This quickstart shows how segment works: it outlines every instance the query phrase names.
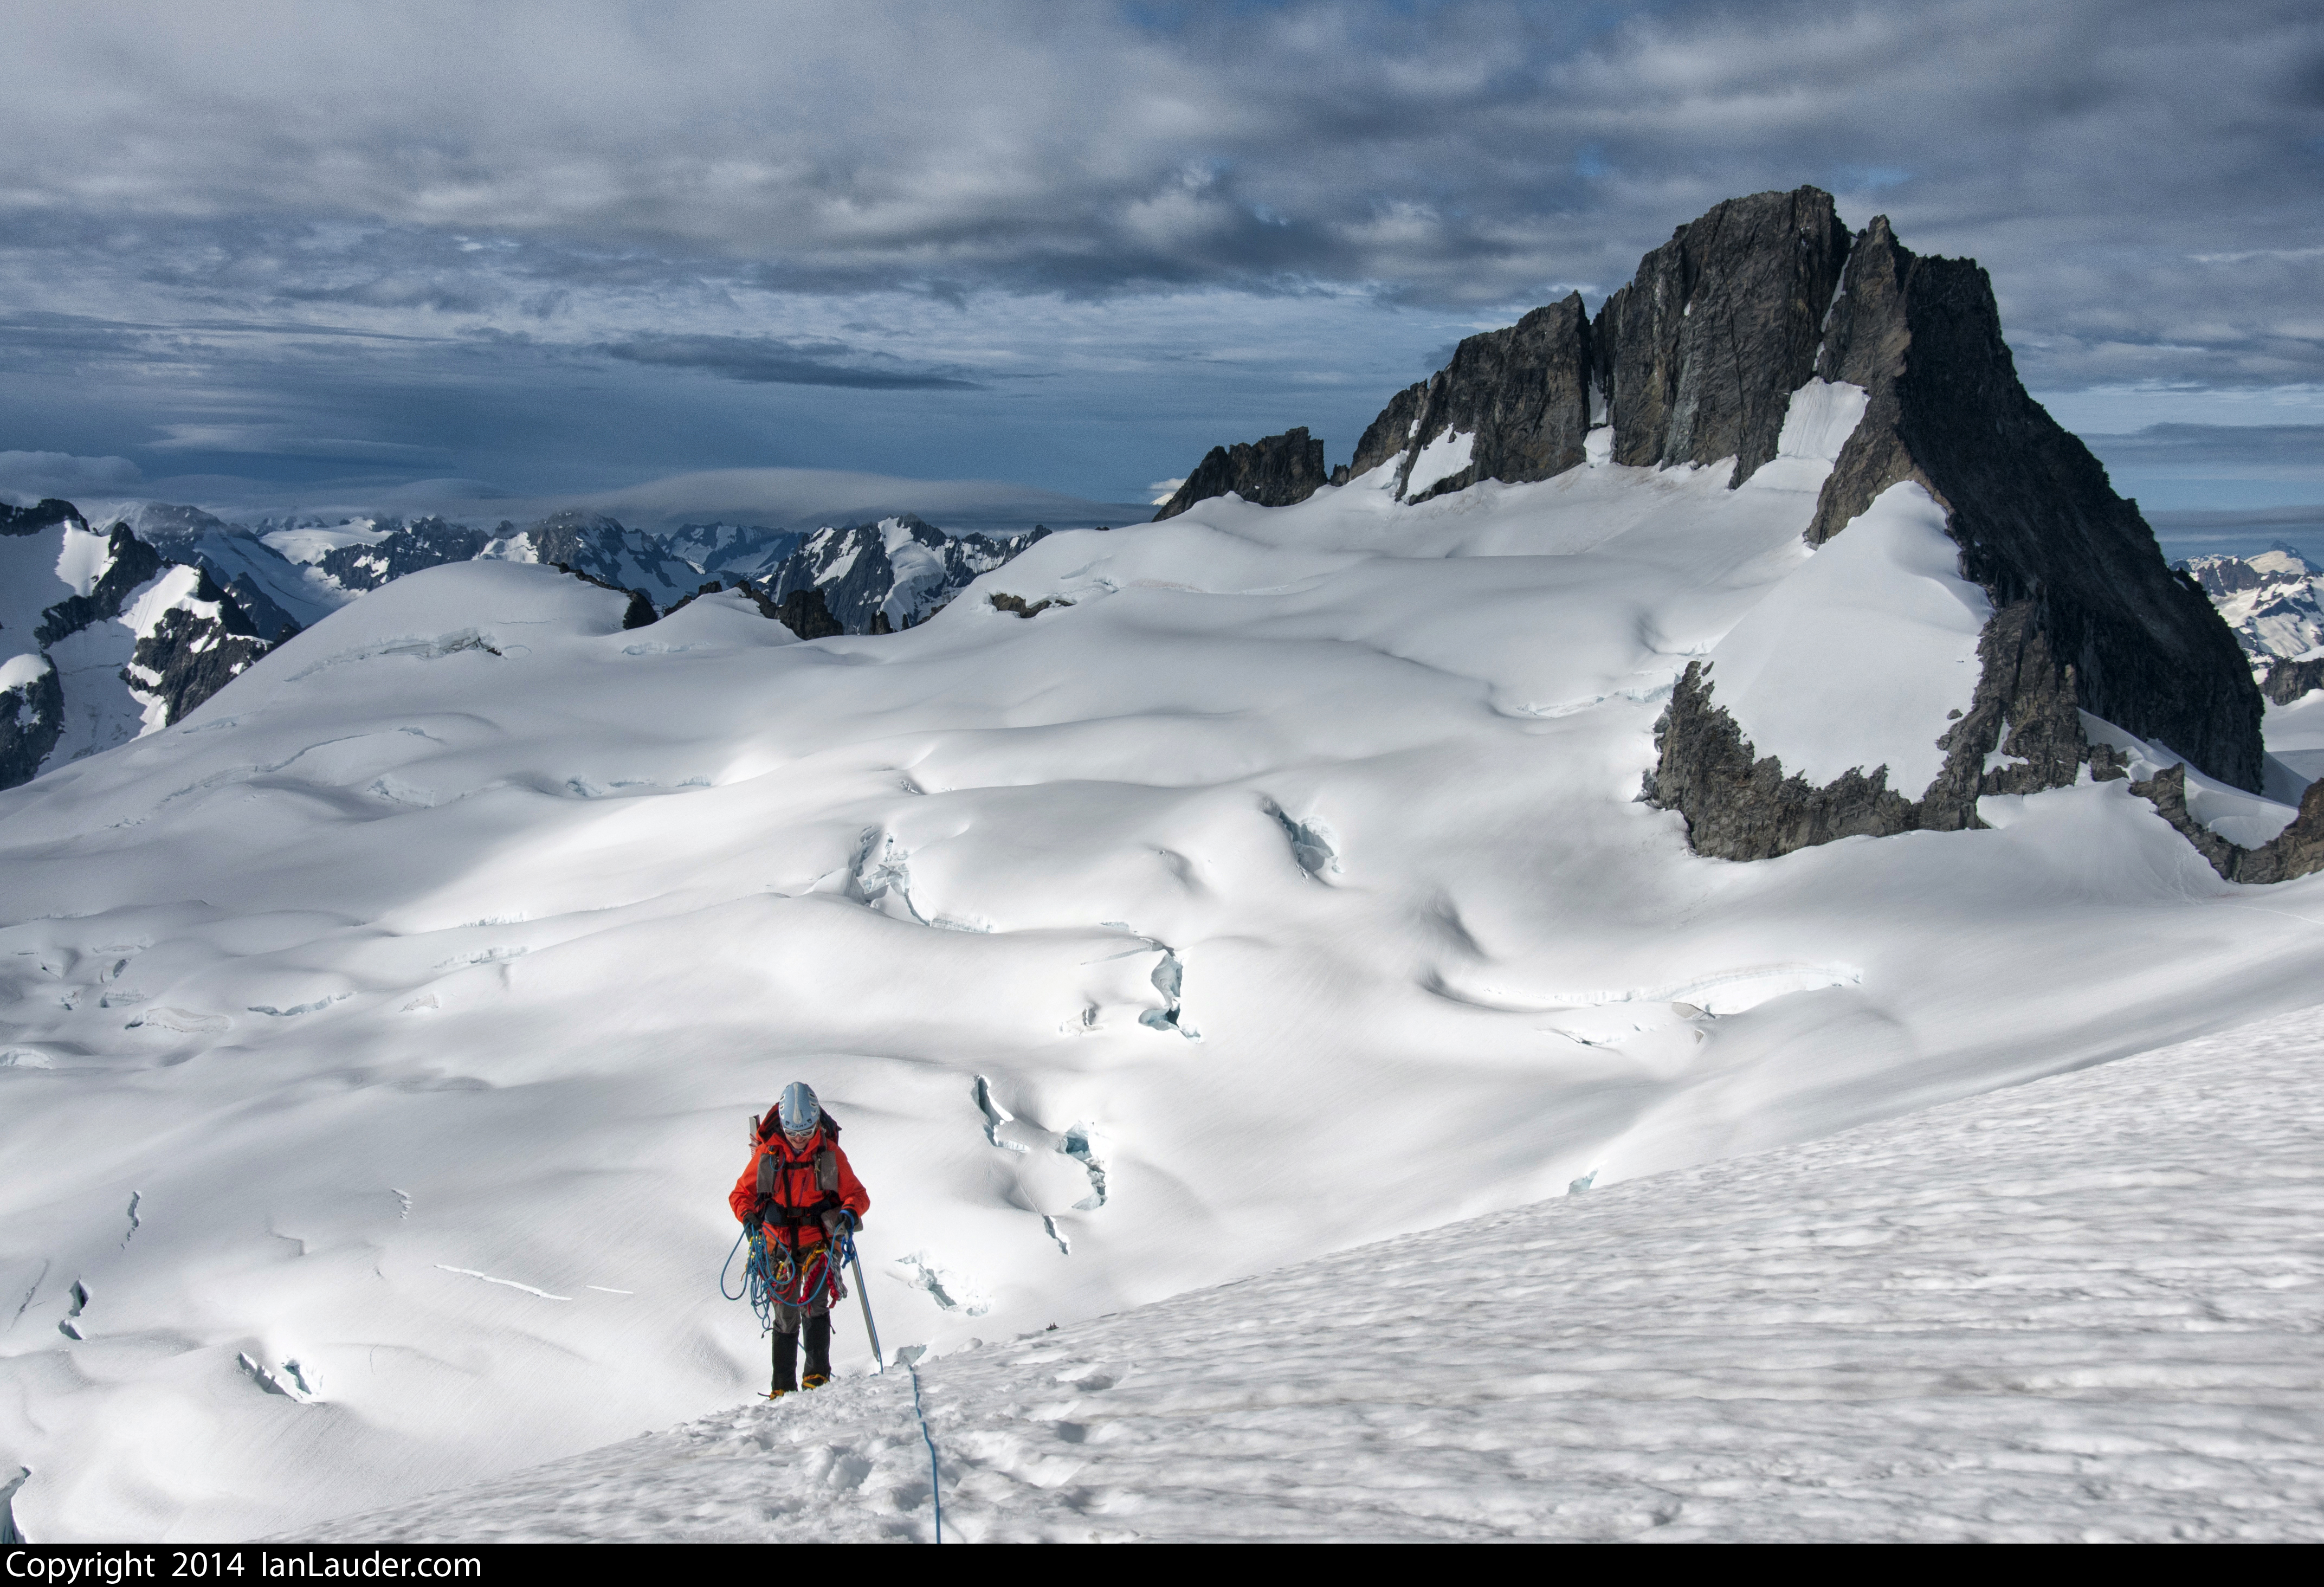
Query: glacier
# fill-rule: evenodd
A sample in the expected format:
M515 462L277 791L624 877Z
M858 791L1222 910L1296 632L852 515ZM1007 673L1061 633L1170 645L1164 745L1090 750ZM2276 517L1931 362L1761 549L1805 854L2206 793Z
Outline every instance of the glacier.
M825 1426L836 1472L886 1459L847 1428L890 1406L852 1315L841 1316L838 1390L752 1422L732 1408L764 1379L763 1342L715 1287L748 1119L798 1077L830 1103L874 1201L862 1246L885 1340L927 1348L936 1420L999 1404L1039 1345L968 1347L1033 1332L1110 1360L1219 1361L1218 1414L1277 1393L1259 1360L1336 1300L1340 1257L1371 1246L1383 1292L1447 1309L1464 1298L1428 1253L1575 1243L1577 1271L1702 1196L1724 1164L2309 1008L2324 952L2324 879L2236 888L2117 780L1983 801L1990 829L1849 839L1747 865L1690 853L1681 817L1635 798L1674 680L1822 564L1852 610L1862 589L1941 595L1905 533L1878 567L1802 548L1831 453L1827 393L1815 436L1730 491L1729 461L1645 467L1612 462L1403 503L1385 466L1278 509L1219 496L1150 527L1048 534L906 632L801 641L732 591L624 632L622 596L531 563L458 561L408 575L320 617L179 723L0 794L0 1469L31 1471L10 1501L27 1536L198 1539L299 1533L710 1416L764 1450ZM1511 1342L1517 1386L1616 1370L1602 1352L1560 1363L1548 1301L1477 1322ZM1889 752L1895 725L1834 715L1781 728L1821 765ZM1424 1384L1438 1421L1496 1393L1491 1371ZM1070 1526L1040 1501L992 1499L990 1532ZM1644 1503L1635 1486L1578 1504L1601 1536ZM1058 1404L1101 1391L1061 1353ZM1591 1292L1597 1311L1628 1305L1618 1264ZM1253 1500L1243 1536L1304 1526ZM996 1421L954 1460L1032 1433ZM2315 1118L2287 1080L2279 1129ZM1898 1152L1897 1176L1951 1171ZM2313 1436L2300 1400L2282 1438Z

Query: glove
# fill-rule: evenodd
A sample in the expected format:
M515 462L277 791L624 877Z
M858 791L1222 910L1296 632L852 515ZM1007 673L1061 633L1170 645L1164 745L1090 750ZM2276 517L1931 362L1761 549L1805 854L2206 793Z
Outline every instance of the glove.
M860 1223L850 1211L844 1208L831 1208L822 1213L821 1220L827 1235L835 1237L843 1231L852 1231L860 1226Z

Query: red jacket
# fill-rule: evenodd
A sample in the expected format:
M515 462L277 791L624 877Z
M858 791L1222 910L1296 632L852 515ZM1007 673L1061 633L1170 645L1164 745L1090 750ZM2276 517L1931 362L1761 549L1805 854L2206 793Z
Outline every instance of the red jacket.
M836 1141L836 1128L825 1121L799 1151L793 1151L770 1108L749 1163L730 1194L730 1205L739 1221L748 1223L755 1213L763 1212L761 1222L769 1243L797 1247L820 1244L826 1239L819 1213L832 1207L845 1207L860 1222L869 1206L869 1197ZM763 1209L761 1190L762 1163L768 1163ZM817 1160L827 1152L827 1167Z

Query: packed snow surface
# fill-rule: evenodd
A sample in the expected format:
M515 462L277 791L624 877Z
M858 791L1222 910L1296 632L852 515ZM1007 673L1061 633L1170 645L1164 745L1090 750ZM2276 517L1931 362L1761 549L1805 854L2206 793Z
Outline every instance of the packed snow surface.
M2314 1011L1778 1150L1510 1211L918 1365L948 1541L1406 1539L2041 1541L2324 1539L2324 1020ZM309 1529L332 1540L930 1540L931 1472L906 1375L894 1371L638 1437L494 1483Z
M1727 708L1759 755L1779 756L1784 771L1825 785L1850 770L1888 769L1887 786L1909 798L1919 798L1942 769L1941 731L1970 706L1978 676L1978 641L1992 610L1983 590L1960 577L1958 549L1944 531L1945 512L1917 481L1891 485L1842 533L1809 556L1801 569L1748 613L1710 654L1715 701Z
M715 1288L748 1119L803 1077L830 1103L873 1201L862 1250L886 1339L939 1352L1127 1308L1558 1195L1774 1148L2309 1004L2324 956L2324 878L2255 890L2228 885L2119 781L1985 804L1995 830L1851 840L1748 866L1692 856L1679 817L1635 801L1674 677L1866 524L1803 556L1823 466L1803 451L1729 491L1730 469L1591 467L1404 506L1370 477L1277 511L1221 499L1151 527L1052 535L907 633L800 642L732 594L625 632L624 598L536 566L481 560L413 574L327 615L177 724L0 797L0 1471L32 1468L13 1510L32 1537L216 1538L298 1529L721 1411L765 1381L764 1344ZM1832 753L1869 765L1888 724L1832 724ZM1475 1296L1432 1267L1433 1296L1445 1326ZM1058 603L1027 619L991 605L994 592ZM849 1324L842 1370L870 1364Z

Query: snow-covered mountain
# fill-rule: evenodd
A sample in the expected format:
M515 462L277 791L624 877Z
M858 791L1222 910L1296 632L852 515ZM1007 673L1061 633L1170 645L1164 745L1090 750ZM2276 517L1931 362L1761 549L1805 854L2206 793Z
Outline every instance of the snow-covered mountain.
M1329 1403L1303 1369L1255 1391L1241 1339L1338 1360L1323 1321L1421 1308L1383 1326L1456 1331L1464 1307L1528 1368L1433 1357L1422 1407L1434 1426L1504 1426L1496 1397L1548 1404L1561 1361L1615 1371L1604 1351L1560 1356L1652 1264L1613 1262L1622 1241L1705 1207L1739 1297L1702 1336L1757 1363L1822 1343L1879 1386L1959 1369L1950 1345L1915 1354L1897 1287L1930 1269L1846 1255L1926 1215L2002 1263L2048 1263L2007 1216L1956 1216L1967 1141L1989 1141L2004 1192L2051 1158L2012 1114L1895 1139L1823 1190L1794 1177L1719 1221L1715 1173L1624 1223L1622 1183L1732 1159L2249 1024L2315 1003L2324 879L2301 874L2324 798L2263 741L2258 696L2233 638L2015 383L1980 272L1918 259L1800 194L1752 200L1683 230L1586 345L1572 311L1488 332L1360 454L1372 460L1277 507L1213 494L1156 524L1028 542L937 610L913 558L940 550L903 520L875 530L890 573L849 610L899 632L800 641L763 591L702 595L656 622L624 593L502 557L398 577L322 618L171 728L0 793L0 1462L32 1537L223 1537L316 1527L730 1408L765 1381L764 1342L715 1287L744 1130L787 1080L827 1099L872 1196L865 1267L889 1343L938 1354L1126 1314L1071 1348L1147 1345L1201 1394L1195 1342L1225 1361L1213 1426L1263 1445L1241 1402ZM2080 1395L2124 1370L2150 1291L2093 1277L2058 1305L2100 1314L2087 1333L2007 1358ZM890 1484L854 1387L748 1426L832 1426L819 1470L836 1508L855 1481ZM958 1449L1004 1466L1034 1351L955 1382ZM1995 1361L2022 1294L1959 1261L1941 1324ZM2108 1198L2155 1186L2160 1167L2075 1116L2070 1132ZM1312 1269L1130 1318L1131 1308L1392 1241L1345 1288ZM1525 1292L1536 1259L1508 1247L1599 1239L1580 1291ZM2273 1469L2248 1438L2206 1468L2227 1511L2266 1498ZM876 543L838 531L799 554L840 599ZM1815 1291L1775 1293L1755 1252L1814 1250ZM2007 1464L2023 1423L1991 1417L1960 1434L1963 1456ZM1060 1404L1122 1382L1059 1357ZM1502 1300L1462 1290L1452 1255L1506 1277ZM2060 1412L2058 1448L2101 1435L2097 1413ZM842 1317L843 1371L870 1367L852 1314ZM1866 1299L1860 1333L1811 1304Z
M666 607L695 593L704 580L702 568L669 552L658 540L603 513L567 511L555 513L521 531L510 525L477 553L487 558L569 566L626 589L644 592L659 607Z
M2177 564L2200 583L2251 660L2272 708L2290 706L2324 686L2324 574L2292 548L2281 546L2250 558L2214 555L2189 558Z
M0 789L179 721L269 650L243 605L216 584L207 567L170 563L124 524L93 531L69 503L51 499L23 510L0 503Z
M808 588L820 590L835 620L849 633L890 632L925 622L981 575L1004 565L1051 532L1043 525L1014 536L950 535L911 514L903 514L874 522L818 529L770 576L778 598Z
M758 586L769 611L809 637L833 632L885 632L925 620L980 574L1002 565L1047 531L1040 527L1019 536L949 535L913 517L819 531L816 535L726 524L690 524L661 539L601 514L560 513L521 530L506 520L489 531L434 517L228 522L197 508L150 502L119 503L111 513L136 542L124 570L152 556L198 571L208 582L171 586L167 602L199 605L208 615L170 620L167 632L138 634L152 655L171 654L178 623L215 622L235 641L198 669L173 659L154 662L158 706L148 710L134 681L128 695L87 683L88 713L49 697L59 682L35 664L46 643L26 639L1 691L23 727L0 743L0 788L26 780L38 770L164 725L201 699L259 652L240 642L253 636L280 640L386 584L428 568L480 558L558 564L651 603L640 622L684 604L709 587ZM32 614L67 593L59 545L19 546L14 597ZM53 538L84 521L71 503L51 502L37 512ZM32 535L36 510L8 508L12 535ZM158 607L134 619L106 610L107 621L161 623ZM185 642L208 653L201 634L189 630ZM25 617L21 632L29 636L42 623Z
M669 551L695 565L707 576L734 576L765 582L807 538L801 531L724 523L685 523L662 538Z
M269 639L280 635L286 625L305 628L351 599L354 592L304 565L308 558L286 558L275 544L270 528L231 523L195 507L142 501L96 511L95 521L122 521L171 560L208 568L215 581L231 592Z
M392 580L446 562L473 560L497 539L505 539L515 527L507 521L490 531L430 516L406 522L392 519L364 527L350 523L336 531L297 530L278 531L266 536L268 543L291 559L311 566L343 589L359 595Z
M287 622L303 627L362 594L424 568L480 558L565 565L621 588L641 591L664 612L715 581L730 587L745 580L770 587L778 598L819 589L835 620L848 632L888 632L924 620L976 577L1004 563L1048 531L1041 526L1017 535L951 534L909 514L805 531L726 523L687 523L662 535L632 528L608 514L569 511L520 527L505 520L488 529L433 517L272 520L238 526L195 508L142 502L122 504L115 513L175 559L210 567L270 633Z

